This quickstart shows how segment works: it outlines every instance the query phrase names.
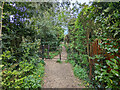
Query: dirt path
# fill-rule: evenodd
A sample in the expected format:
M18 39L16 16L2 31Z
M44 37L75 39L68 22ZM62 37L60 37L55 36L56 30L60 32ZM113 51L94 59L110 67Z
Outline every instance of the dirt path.
M45 60L46 65L45 66L45 72L44 83L43 87L46 88L85 88L77 78L75 78L73 73L72 66L68 63L63 62L67 59L67 55L64 45L62 48L62 63L60 64L61 63L56 63L56 62L59 58L59 56L56 56L54 59L50 60L51 59Z

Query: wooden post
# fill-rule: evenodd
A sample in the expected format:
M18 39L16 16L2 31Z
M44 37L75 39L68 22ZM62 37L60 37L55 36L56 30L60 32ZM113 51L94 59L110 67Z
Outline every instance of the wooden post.
M59 50L60 54L59 55L61 61L61 44L59 47L60 49Z
M89 64L89 78L91 79L92 74L92 70L91 61L89 57L90 56L90 52L89 48L90 50L89 45L89 31L87 31L87 52Z
M42 45L42 60L44 60L44 45Z
M61 59L61 52L60 54L60 61Z
M50 47L48 43L48 46L47 55L49 59L49 47Z

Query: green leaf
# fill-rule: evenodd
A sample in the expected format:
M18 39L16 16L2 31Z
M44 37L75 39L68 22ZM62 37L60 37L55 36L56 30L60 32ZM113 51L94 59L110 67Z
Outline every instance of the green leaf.
M103 44L101 43L97 43L101 46Z
M102 7L98 7L98 9L102 9Z
M109 7L103 11L108 12L112 9Z
M113 50L116 52L118 52L118 48Z
M110 67L110 61L108 60L106 60L106 62Z
M112 69L111 71L114 75L119 76L119 75L118 71L116 71Z

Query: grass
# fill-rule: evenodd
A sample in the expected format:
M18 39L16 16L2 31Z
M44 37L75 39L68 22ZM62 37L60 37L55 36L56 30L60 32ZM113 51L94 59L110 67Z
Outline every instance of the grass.
M50 52L49 54L49 58L52 59L59 54L59 51L53 51L55 52Z
M65 63L69 63L69 60L65 60Z
M61 63L63 62L59 59L55 62L60 63Z
M82 80L83 83L82 84L86 87L92 87L90 83L90 81L86 70L78 65L76 65L74 60L66 60L66 63L68 63L68 62L72 65L74 74L74 76L81 80Z

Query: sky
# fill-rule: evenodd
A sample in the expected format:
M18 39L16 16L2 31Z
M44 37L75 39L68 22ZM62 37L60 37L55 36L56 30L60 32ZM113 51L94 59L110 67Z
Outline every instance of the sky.
M82 4L86 2L86 4L90 3L88 2L92 0L68 0L72 3L75 3L77 1L81 3ZM66 0L59 0L60 2L64 1L68 1Z
M77 1L81 3L82 4L86 2L88 4L90 0L69 0L72 2L70 3L75 3Z
M91 0L70 0L71 3L74 3L77 1L82 4L84 3L89 4L89 1ZM67 35L68 33L68 28L66 27L63 28L67 30L64 31L64 35ZM71 9L73 7L72 4L70 5ZM59 1L62 2L62 0Z

